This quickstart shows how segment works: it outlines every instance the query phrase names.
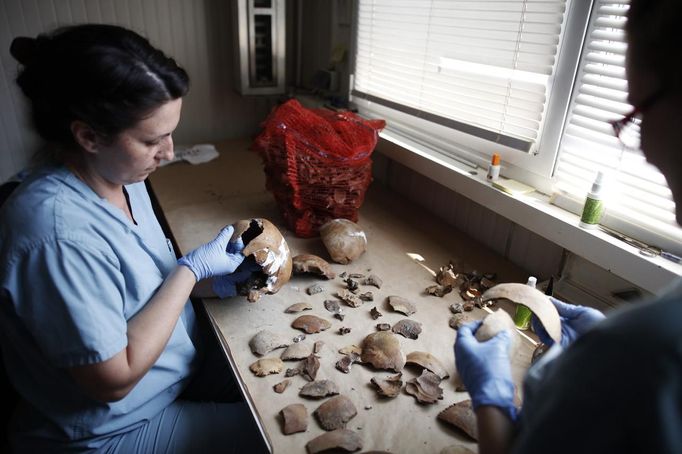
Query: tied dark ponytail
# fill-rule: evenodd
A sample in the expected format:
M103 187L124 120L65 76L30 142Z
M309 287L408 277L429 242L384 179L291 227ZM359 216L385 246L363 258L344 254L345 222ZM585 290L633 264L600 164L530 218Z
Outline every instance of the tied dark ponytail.
M75 144L71 131L71 122L78 120L87 124L103 137L111 139L124 130L133 126L165 102L185 96L189 88L189 76L174 60L152 46L146 39L134 32L118 26L89 24L62 28L35 38L19 37L14 39L10 48L11 55L22 65L16 82L30 101L34 125L40 135L48 141L73 148Z

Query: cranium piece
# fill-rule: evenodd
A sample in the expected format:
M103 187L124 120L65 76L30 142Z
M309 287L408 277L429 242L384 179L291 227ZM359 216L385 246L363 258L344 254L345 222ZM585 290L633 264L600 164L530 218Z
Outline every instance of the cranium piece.
M306 302L299 302L301 303L297 303L293 304L285 309L286 314L287 313L297 313L306 310L312 310L312 305Z
M310 273L322 276L328 279L334 279L335 274L328 262L320 257L312 254L300 254L293 257L292 261L293 267L293 272L296 274Z
M322 287L318 284L314 284L306 288L306 293L309 295L314 295L320 293L324 291Z
M382 314L378 311L376 307L373 307L370 311L370 316L371 316L373 320L375 320L382 316L384 314Z
M360 359L360 355L356 353L351 352L351 353L344 355L339 359L335 365L337 369L344 373L349 373L351 369L352 364L356 362Z
M249 344L251 351L255 354L262 356L275 349L280 348L287 347L290 342L284 335L274 333L267 330L263 330L259 332L250 340Z
M465 301L473 301L477 299L480 299L481 295L481 291L477 288L473 286L470 286L461 291L460 294L461 298Z
M308 454L316 454L332 450L343 450L347 452L353 452L362 449L362 440L358 434L348 429L338 429L333 431L325 433L315 438L307 443L306 447Z
M465 278L464 276L454 271L454 265L451 263L446 266L441 267L436 275L436 282L443 286L447 286L457 288L461 285Z
M249 301L254 301L264 293L274 294L290 279L292 271L292 262L290 250L286 242L276 226L266 219L255 218L236 222L233 226L234 230L230 243L235 243L240 236L244 244L243 255L247 258L243 263L244 267L248 266L252 260L262 268L259 272L252 274L252 278L238 290L243 294L249 294Z
M299 317L293 321L291 327L302 330L308 334L318 333L328 329L332 326L330 322L322 318L318 317L314 315L304 315Z
M394 311L402 313L408 316L416 312L416 307L410 302L406 299L399 296L388 296L388 302Z
M474 303L471 301L467 301L463 303L463 309L465 312L469 312L473 310L474 308Z
M464 311L462 303L454 303L449 306L450 310L453 314L459 314L463 312Z
M466 315L462 313L460 313L453 315L449 320L449 326L454 329L456 330L463 324L465 324L471 321Z
M298 375L300 375L302 372L300 368L288 368L285 372L285 377L290 377Z
M372 274L362 281L363 285L368 285L375 286L376 288L380 289L383 282L382 281L379 277L373 274Z
M323 429L329 431L337 429L344 428L348 421L358 414L355 406L349 398L343 395L338 395L321 404L314 412L314 413Z
M320 398L340 394L337 385L333 381L329 380L320 380L318 381L314 381L303 386L299 393L300 396L311 397L316 398Z
M408 382L405 389L407 393L414 396L418 402L432 404L443 398L443 389L439 387L441 380L436 374L423 369L421 376L413 379Z
M402 319L392 326L392 330L394 333L403 335L405 337L411 339L417 339L422 330L422 324L416 321L408 319Z
M333 219L320 227L319 231L322 240L333 261L342 264L347 264L358 258L366 250L367 242L366 236L359 226L351 221L346 219Z
M371 377L371 383L376 386L378 394L385 397L393 398L397 396L402 388L403 383L401 379L403 373L398 373L397 375L391 376L385 379L383 379L376 377Z
M313 353L317 354L318 353L320 352L324 345L324 341L319 340L321 341L315 341L313 348Z
M338 300L325 300L323 304L326 309L330 312L334 314L335 317L342 321L345 317L345 316Z
M425 291L428 294L439 297L442 297L452 291L452 287L450 286L444 286L437 284L436 285L432 285L426 288Z
M400 343L396 337L391 333L387 331L381 331L367 335L363 341L361 359L363 363L368 363L378 369L386 369L400 372L404 366L406 359L405 355L400 348Z
M303 376L307 378L310 381L314 381L317 373L319 369L320 365L319 359L314 354L310 354L304 361L303 368L301 372Z
M460 445L453 445L442 449L439 454L475 454L477 453L468 448L464 446Z
M359 307L363 304L363 300L362 300L357 296L348 290L347 289L343 289L337 293L336 296L343 301L349 306L355 308Z
M290 404L282 409L280 413L281 413L284 423L283 428L283 433L287 435L299 432L303 432L307 430L308 420L308 414L304 405L300 404Z
M274 385L273 388L276 393L283 393L291 383L291 380L287 379L284 380Z
M367 291L367 292L359 294L358 297L363 301L373 301L374 299L373 293L371 291Z
M442 363L434 356L427 352L415 351L408 354L406 358L406 364L414 364L426 369L437 375L442 379L448 378L449 375Z
M387 331L391 329L391 325L387 323L380 323L376 325L376 329L380 331Z
M350 277L344 280L345 284L346 282L347 288L348 290L354 293L358 290L359 286L358 282Z
M458 428L474 440L478 440L477 426L476 417L473 409L471 400L466 400L454 404L439 413L437 418Z
M480 283L482 289L485 290L489 289L496 285L494 281L485 277L482 277Z
M309 356L312 352L312 347L309 343L303 342L298 342L300 343L295 343L287 347L283 352L280 357L283 361L294 360L300 360L305 358Z
M258 360L250 365L250 370L257 376L262 377L271 374L277 374L281 372L283 368L283 363L280 358L263 358Z
M344 355L348 355L353 353L358 355L358 356L362 354L362 349L359 347L355 345L349 345L347 346L342 348L338 350L338 352Z
M520 346L520 338L515 328L514 322L506 311L499 309L485 316L481 325L477 330L475 334L476 339L480 342L486 341L498 334L500 331L509 330L512 337L509 349L510 358L514 357Z
M504 298L516 304L522 304L529 308L537 317L549 335L556 343L560 343L561 339L561 323L558 312L547 296L537 289L527 285L519 283L507 283L503 284L499 284L486 291L482 296L483 301Z

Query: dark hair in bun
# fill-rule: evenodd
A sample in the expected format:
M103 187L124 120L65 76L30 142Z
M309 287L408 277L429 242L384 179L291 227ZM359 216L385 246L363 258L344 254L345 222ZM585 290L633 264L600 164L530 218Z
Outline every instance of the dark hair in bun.
M10 48L11 55L22 65L17 78L18 85L30 100L34 124L38 132L44 139L70 147L75 144L70 127L74 120L83 121L104 137L112 138L122 131L133 126L156 108L168 101L185 96L189 87L189 76L174 60L152 46L146 39L134 32L118 26L89 24L60 28L48 34L42 34L35 38L19 37L14 39Z

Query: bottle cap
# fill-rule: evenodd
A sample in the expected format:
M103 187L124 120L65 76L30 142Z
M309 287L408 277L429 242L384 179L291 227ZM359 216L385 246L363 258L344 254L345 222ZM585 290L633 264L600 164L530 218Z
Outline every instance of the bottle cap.
M495 152L492 156L491 164L494 165L500 165L500 155L496 153Z
M602 191L607 179L605 174L602 170L598 171L592 186L591 192L594 193L599 193Z

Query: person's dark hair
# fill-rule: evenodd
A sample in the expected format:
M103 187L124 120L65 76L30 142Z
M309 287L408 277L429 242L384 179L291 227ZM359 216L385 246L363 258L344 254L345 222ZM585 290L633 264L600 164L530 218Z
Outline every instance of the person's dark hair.
M119 26L88 24L60 28L34 38L19 37L14 39L10 48L11 55L22 65L16 81L30 101L34 126L45 140L72 148L75 143L70 127L72 121L79 120L87 124L103 137L111 139L124 130L131 127L165 102L185 96L190 86L187 73L161 51L153 47L146 39L134 32Z
M632 0L627 15L626 31L630 48L629 52L634 64L639 67L648 68L660 81L661 85L670 90L682 91L682 47L680 43L680 17L682 17L682 0Z

